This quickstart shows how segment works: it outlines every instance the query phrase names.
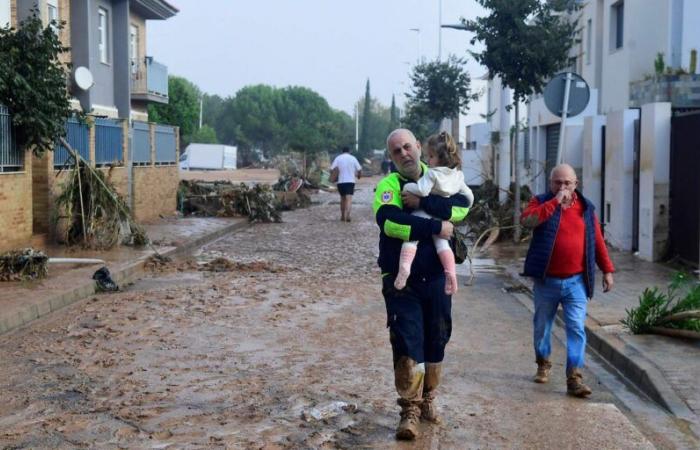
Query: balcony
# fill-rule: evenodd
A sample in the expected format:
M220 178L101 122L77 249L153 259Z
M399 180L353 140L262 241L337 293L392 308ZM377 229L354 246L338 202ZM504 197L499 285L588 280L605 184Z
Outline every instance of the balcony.
M147 57L132 69L131 84L131 96L132 100L168 104L168 71L166 66L156 61L151 57Z

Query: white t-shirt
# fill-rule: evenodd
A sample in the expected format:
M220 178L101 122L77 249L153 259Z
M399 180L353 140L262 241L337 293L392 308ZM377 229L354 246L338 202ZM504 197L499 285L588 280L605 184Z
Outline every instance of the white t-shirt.
M357 171L361 171L361 166L356 158L348 153L343 153L335 158L331 166L331 171L337 167L339 170L339 174L337 183L355 183L356 179L355 176Z

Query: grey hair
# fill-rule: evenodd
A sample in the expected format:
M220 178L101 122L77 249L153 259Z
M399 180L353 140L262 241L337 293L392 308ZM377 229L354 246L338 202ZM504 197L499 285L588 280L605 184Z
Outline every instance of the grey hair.
M414 134L409 130L404 128L399 128L394 130L387 136L386 143L386 149L390 152L389 144L390 140L394 138L397 135L401 133L406 133L415 141L417 141Z
M553 167L550 172L549 179L551 181L556 170L557 171L565 168L569 170L574 174L574 178L578 181L578 178L576 172L572 166L566 163L562 163Z

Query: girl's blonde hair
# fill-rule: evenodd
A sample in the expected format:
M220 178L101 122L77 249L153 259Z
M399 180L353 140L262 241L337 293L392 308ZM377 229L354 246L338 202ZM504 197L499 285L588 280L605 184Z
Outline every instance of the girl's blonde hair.
M443 131L438 134L431 135L427 140L427 145L426 145L428 152L432 152L437 156L440 166L445 166L451 168L456 168L461 166L461 158L459 150L455 142L449 133Z

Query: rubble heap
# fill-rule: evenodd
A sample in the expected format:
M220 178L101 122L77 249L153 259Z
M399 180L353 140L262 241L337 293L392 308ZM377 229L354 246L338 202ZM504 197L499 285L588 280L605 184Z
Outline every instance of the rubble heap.
M237 185L227 181L208 182L195 180L181 180L178 194L182 212L186 215L215 216L222 217L247 216L251 222L281 222L281 216L276 205L275 195L269 185L258 184L250 187L243 183Z
M21 281L45 278L48 274L48 256L44 253L31 248L11 251L0 255L0 281Z

